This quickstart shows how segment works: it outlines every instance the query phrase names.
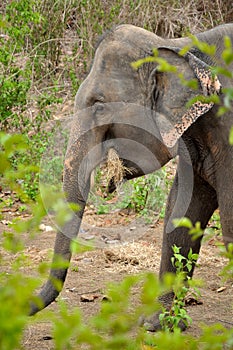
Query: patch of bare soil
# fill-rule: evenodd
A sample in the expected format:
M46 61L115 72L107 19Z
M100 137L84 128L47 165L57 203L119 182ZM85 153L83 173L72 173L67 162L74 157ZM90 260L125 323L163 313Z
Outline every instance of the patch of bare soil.
M162 234L162 222L156 222L152 225L146 225L142 219L138 220L134 215L120 212L96 216L90 208L86 211L80 235L82 241L85 245L94 240L97 248L87 252L73 256L66 282L60 297L70 308L79 307L83 313L84 321L96 314L99 309L100 304L106 292L106 286L110 281L119 282L128 274L134 274L151 270L158 274L160 258ZM219 248L215 243L220 238L215 238L203 244L199 259L199 266L195 272L195 277L200 278L204 281L204 285L200 288L201 298L198 304L189 299L188 311L193 321L192 325L185 332L197 336L201 331L200 327L202 323L209 325L218 322L229 328L233 328L233 286L232 282L223 282L219 274L222 268L226 263L226 259L219 255ZM31 264L22 268L24 274L35 275L38 262L51 259L51 251L53 247L55 238L55 231L50 228L51 223L47 219L41 227L41 231L35 238L30 238L25 234L26 247L25 254L31 258ZM51 323L41 320L41 316L36 316L35 319L25 331L23 342L23 349L53 349L53 342L51 338ZM8 222L19 213L17 209L13 211L6 211L5 216L0 222L0 233L7 229ZM55 302L48 309L57 312L57 303ZM6 270L6 266L0 268Z

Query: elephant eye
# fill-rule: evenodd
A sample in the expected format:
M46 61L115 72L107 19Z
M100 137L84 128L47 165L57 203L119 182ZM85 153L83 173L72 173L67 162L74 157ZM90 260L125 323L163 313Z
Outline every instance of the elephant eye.
M87 96L86 101L86 106L89 107L94 107L96 105L104 103L104 96L100 93L91 93L91 94Z
M96 113L100 112L104 110L104 103L100 101L95 101L95 103L93 105L94 113Z

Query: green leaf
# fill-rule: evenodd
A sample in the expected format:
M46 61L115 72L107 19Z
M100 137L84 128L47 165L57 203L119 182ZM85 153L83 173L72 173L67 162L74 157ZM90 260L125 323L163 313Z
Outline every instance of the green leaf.
M225 48L229 49L233 49L232 48L231 40L229 36L225 36L224 39L224 44Z
M175 219L173 220L173 224L176 228L179 227L185 227L190 229L194 226L193 225L190 219L185 217L179 219Z
M216 52L216 46L214 45L210 45L205 42L199 41L196 36L192 35L190 35L190 37L192 40L193 45L197 47L200 51L210 56L214 56Z
M172 248L174 253L178 254L179 253L181 248L176 246L177 245L173 245Z
M193 261L197 261L199 256L199 254L195 253L192 254L192 259Z
M177 67L170 64L164 59L160 57L158 57L158 50L154 49L153 52L154 56L148 56L135 62L132 62L131 65L134 69L136 69L140 68L143 64L152 62L156 62L158 64L157 69L158 71L163 72L169 72L176 73L177 71Z
M9 157L17 151L24 151L27 147L26 137L22 135L18 134L14 134L12 135L8 134L0 133L0 143L4 148L6 156Z
M4 174L10 167L11 165L7 158L5 157L5 153L4 155L1 151L0 154L0 160L1 158L0 167L0 174Z
M223 106L222 106L220 107L219 108L217 114L219 117L223 115L228 112L228 108L227 108Z
M191 262L190 262L186 264L186 267L189 272L191 271L193 266Z
M228 65L233 62L233 54L232 50L224 50L222 54L222 57L225 63Z
M225 36L224 39L224 43L225 49L222 53L222 57L225 63L228 65L233 61L233 52L232 48L231 39L227 36Z
M176 254L175 252L174 257L180 262L185 259L181 254Z
M229 137L229 141L230 145L232 145L233 147L233 125L230 130Z
M192 45L188 45L184 47L179 51L179 55L184 56L186 53L187 55L187 53L192 47Z
M212 74L215 75L222 75L232 79L233 77L233 72L223 67L217 66L216 67L212 67L211 70Z
M89 245L85 245L81 244L78 240L72 240L70 246L70 250L71 248L72 253L78 254L88 251L92 250L92 248L90 243L89 241Z
M141 67L143 64L151 62L155 62L155 57L149 56L131 63L131 65L135 70Z
M188 259L191 260L192 258L192 253L193 255L192 248L190 248L188 255Z
M183 75L184 74L179 73L181 74L178 74L179 77L182 85L186 86L194 90L197 90L198 88L198 80L196 79L186 80Z
M157 70L161 72L167 72L176 73L177 71L177 67L168 63L166 60L160 57L156 58L155 57L155 62L159 63L158 64Z
M209 96L200 95L196 96L188 101L186 104L187 109L188 108L191 107L194 103L199 102L206 104L212 103L217 104L219 104L220 100L219 96L215 94L213 94Z

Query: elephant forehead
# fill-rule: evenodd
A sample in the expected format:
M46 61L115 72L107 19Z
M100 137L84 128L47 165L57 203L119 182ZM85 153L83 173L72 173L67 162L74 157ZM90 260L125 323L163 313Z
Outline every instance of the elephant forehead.
M76 109L82 109L93 105L94 103L99 102L135 101L139 101L143 99L143 92L139 80L138 73L132 68L131 64L134 60L132 56L122 54L117 56L114 56L113 52L108 48L105 53L101 52L96 56L91 70L88 76L81 86L76 96Z
M115 28L104 35L101 43L107 43L115 41L116 42L118 41L121 46L125 45L127 47L132 51L137 52L145 52L149 53L153 48L160 46L164 41L164 39L151 32L146 30L146 29L129 24L122 24L115 27Z
M112 41L107 43L102 44L97 50L94 58L94 62L92 68L92 70L96 71L100 71L102 73L107 71L111 71L113 68L122 70L127 71L133 72L134 70L130 64L137 59L138 55L138 50L133 51L131 47L125 44L118 41Z

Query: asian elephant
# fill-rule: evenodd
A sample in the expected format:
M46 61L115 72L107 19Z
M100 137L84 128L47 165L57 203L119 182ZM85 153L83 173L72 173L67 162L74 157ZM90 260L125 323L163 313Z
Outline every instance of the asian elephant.
M224 48L224 37L228 36L233 43L233 24L219 26L197 35L198 40L217 47L214 56L209 56L191 45L191 38L164 39L144 29L130 25L120 25L103 35L98 44L90 72L79 88L75 101L75 115L64 163L64 175L63 188L67 196L67 201L77 203L79 209L69 222L57 233L54 251L54 262L60 256L69 262L71 258L70 243L77 236L82 218L90 186L90 176L92 171L100 162L105 160L109 149L115 149L125 166L134 170L125 173L125 180L155 171L177 155L179 160L176 175L168 199L165 218L160 273L161 278L167 272L176 272L171 261L173 245L181 247L181 254L186 257L191 247L195 254L200 251L201 237L193 241L186 228L175 228L172 223L172 219L186 216L194 223L199 221L204 230L215 209L219 207L224 241L226 245L233 240L233 189L232 185L233 163L233 150L229 143L229 134L233 121L233 116L229 111L221 117L217 116L218 106L210 101L197 100L192 105L187 106L187 102L196 96L217 94L223 101L222 88L233 87L232 80L223 75L215 76L210 71L211 66L225 66L221 55ZM63 286L68 268L52 268L48 280L39 294L41 305L32 304L30 314L34 314L54 301L59 292L52 283L57 278ZM165 59L171 65L177 68L177 72L182 73L186 82L196 79L198 86L196 90L181 82L178 74L164 71L158 67L158 62L143 63L138 69L134 69L131 63L151 55L153 49L157 49L159 56ZM159 328L158 318L154 317L145 321L145 326L151 330ZM160 298L168 307L171 302L172 293ZM180 50L187 45L191 47L184 55L180 55ZM228 68L233 69L232 63Z

